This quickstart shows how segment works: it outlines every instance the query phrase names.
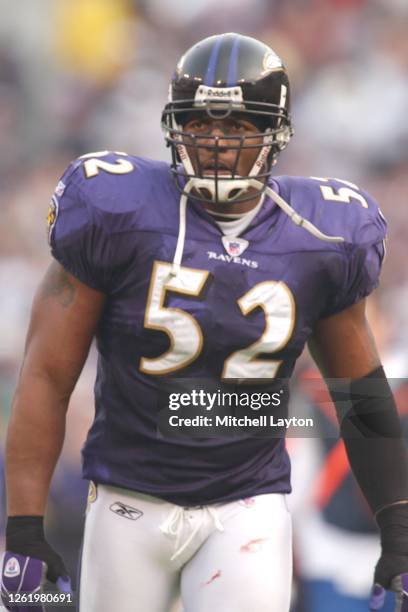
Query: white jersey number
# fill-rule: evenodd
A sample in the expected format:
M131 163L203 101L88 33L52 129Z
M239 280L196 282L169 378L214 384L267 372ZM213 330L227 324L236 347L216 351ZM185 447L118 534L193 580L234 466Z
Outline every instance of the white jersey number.
M92 178L98 175L100 170L104 171L111 174L125 174L129 173L134 169L134 165L129 160L120 158L113 162L108 162L97 158L108 155L110 151L100 151L84 155L79 159L85 159L84 166L85 175L87 179ZM118 155L127 155L126 153L118 152L114 152Z
M261 353L274 353L285 347L292 334L295 321L295 303L292 293L283 282L267 281L256 285L237 301L244 317L257 307L261 307L264 311L266 324L264 332L260 339L249 346L234 353L225 360L222 379L261 378L274 378L282 361L267 359L256 359L257 355Z
M199 296L209 275L208 271L181 267L176 277L171 276L171 263L155 262L150 285L145 316L145 327L165 332L170 340L170 347L164 354L154 359L142 357L140 367L141 371L149 374L162 375L181 369L192 363L200 355L203 345L203 337L201 329L195 319L182 309L163 306L167 290L187 295ZM247 315L257 307L261 307L265 315L265 329L260 339L248 346L233 353L225 361L221 379L255 379L274 378L282 361L269 359L256 359L262 353L274 353L284 348L292 336L295 320L295 300L289 288L283 282L267 281L256 285L237 301L243 316Z
M209 275L208 271L199 270L181 267L177 276L171 276L172 265L168 263L155 262L150 285L144 323L146 328L160 330L166 333L170 340L170 348L162 355L154 359L142 357L140 365L141 372L163 375L185 367L197 358L202 349L203 341L202 331L195 319L188 313L179 308L165 307L164 303L167 291L172 291L186 295L199 296Z
M358 186L348 181L337 179L331 179L344 184L348 186L337 188L336 192L333 187L328 185L321 185L320 188L323 198L327 200L344 203L351 203L351 200L357 200L363 208L368 208L368 204L366 200L360 192ZM318 177L309 177L320 182L328 182L330 179Z

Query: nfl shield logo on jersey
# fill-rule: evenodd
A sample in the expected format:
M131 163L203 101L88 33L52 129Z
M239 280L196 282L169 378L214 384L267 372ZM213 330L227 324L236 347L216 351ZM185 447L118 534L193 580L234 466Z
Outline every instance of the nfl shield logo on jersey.
M240 238L228 238L227 236L223 236L222 241L225 249L229 255L236 257L240 256L248 246L249 242L247 240Z

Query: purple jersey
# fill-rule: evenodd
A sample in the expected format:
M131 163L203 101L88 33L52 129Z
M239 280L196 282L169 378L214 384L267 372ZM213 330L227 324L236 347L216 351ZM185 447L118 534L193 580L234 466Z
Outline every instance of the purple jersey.
M177 275L171 273L180 228L179 197L167 164L111 152L102 156L86 156L75 161L65 172L53 198L56 208L50 238L53 256L80 281L107 294L107 302L97 334L98 366L95 388L96 413L83 450L83 476L98 482L128 488L185 506L232 500L263 493L290 491L290 466L283 438L166 438L157 432L158 393L161 379L170 376L218 381L222 378L289 378L316 321L342 310L368 295L377 284L383 253L385 222L374 201L353 186L337 180L285 177L277 177L269 183L293 208L327 234L344 237L344 243L325 243L294 224L269 197L240 239L225 239L218 225L196 200L188 201L181 265Z

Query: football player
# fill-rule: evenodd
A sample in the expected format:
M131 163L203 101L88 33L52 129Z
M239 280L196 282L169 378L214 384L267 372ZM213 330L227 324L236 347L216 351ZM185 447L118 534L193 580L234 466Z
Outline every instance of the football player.
M248 389L254 381L269 392L289 376L307 341L324 375L330 380L350 463L381 529L382 555L375 572L376 589L395 588L404 597L404 572L408 572L408 458L393 400L365 316L364 298L376 287L384 253L385 221L372 197L349 182L324 178L274 177L273 167L292 136L289 81L281 60L268 46L250 37L229 33L206 38L189 49L177 64L161 122L172 153L171 165L125 154L103 152L86 155L71 164L56 187L49 216L51 250L54 258L35 297L25 355L7 437L7 477L8 499L7 552L3 567L3 594L21 588L27 565L36 558L51 580L67 577L62 561L45 540L43 523L49 483L62 446L67 405L95 335L99 354L95 391L95 418L83 448L83 474L91 483L81 559L79 607L83 612L136 611L162 612L170 609L179 594L185 611L283 612L289 610L291 577L291 523L284 496L290 492L290 467L283 436L256 436L250 431L238 435L173 435L163 426L162 392L186 384L192 400L208 385ZM286 392L279 408L286 408Z

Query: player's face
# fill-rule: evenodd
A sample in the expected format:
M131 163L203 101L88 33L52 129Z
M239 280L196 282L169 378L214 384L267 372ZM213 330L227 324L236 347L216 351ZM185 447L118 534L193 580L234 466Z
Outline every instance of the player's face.
M230 176L234 175L245 176L249 174L262 146L263 140L259 135L260 129L241 115L231 116L221 119L215 119L201 113L191 117L183 126L183 131L193 134L194 138L185 142L195 171L199 174L207 176L214 175L218 169L218 176ZM217 151L214 145L218 142ZM189 146L190 142L197 146Z

